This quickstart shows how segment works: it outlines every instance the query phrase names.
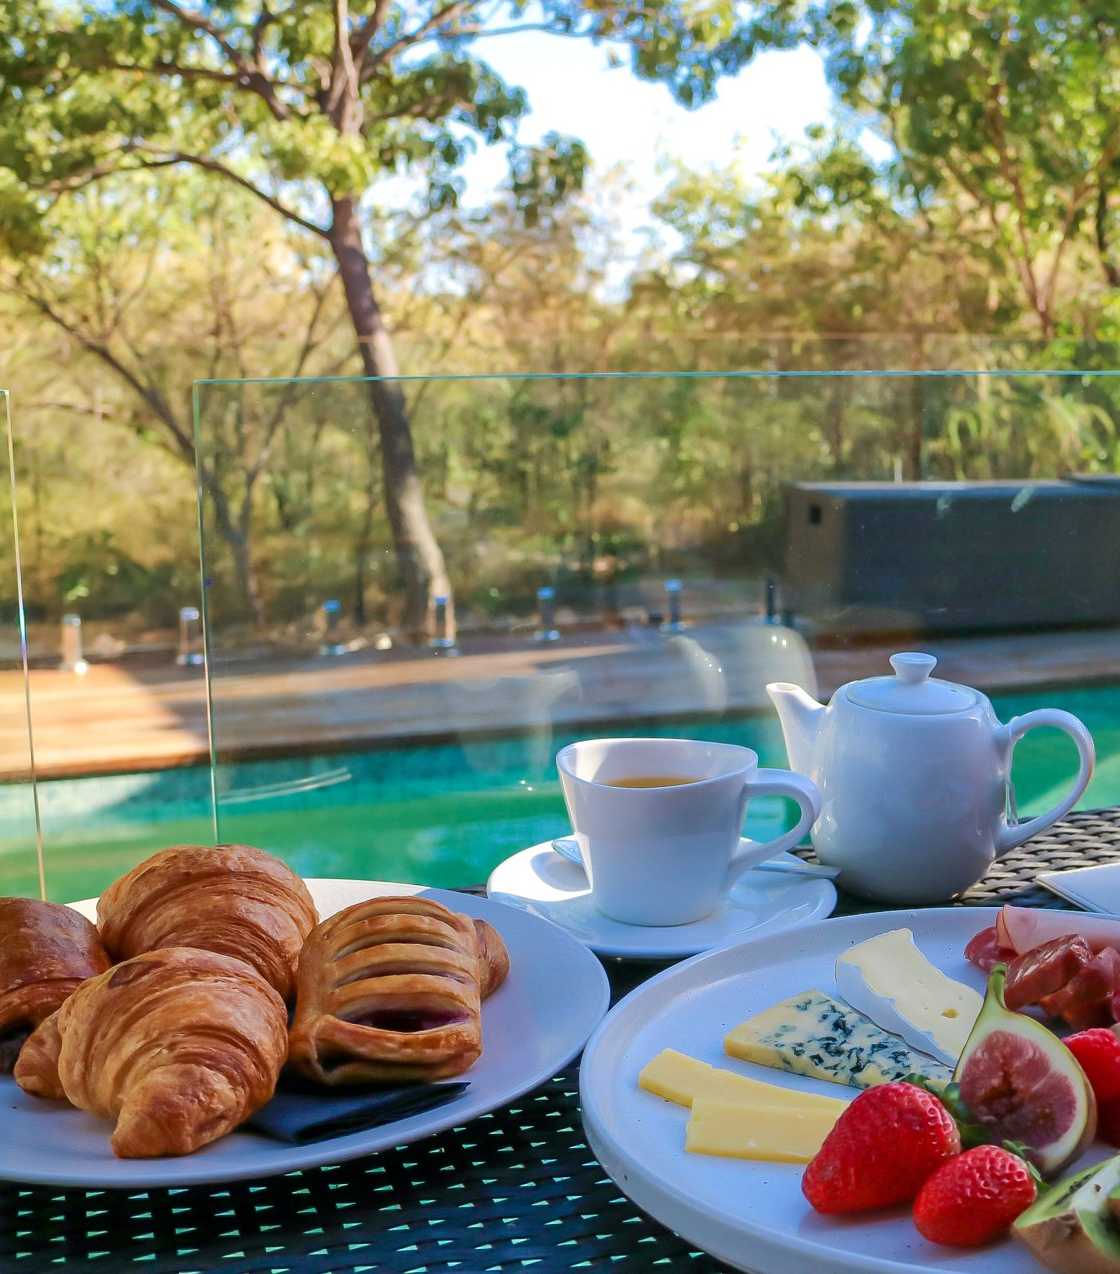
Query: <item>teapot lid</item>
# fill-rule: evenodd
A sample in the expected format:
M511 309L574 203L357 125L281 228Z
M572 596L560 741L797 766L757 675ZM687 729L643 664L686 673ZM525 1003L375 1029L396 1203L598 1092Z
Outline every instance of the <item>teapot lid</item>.
M938 660L932 655L915 652L902 652L891 656L890 661L896 675L871 678L854 683L847 688L848 700L863 707L902 714L941 715L960 711L974 706L980 697L977 691L929 676Z

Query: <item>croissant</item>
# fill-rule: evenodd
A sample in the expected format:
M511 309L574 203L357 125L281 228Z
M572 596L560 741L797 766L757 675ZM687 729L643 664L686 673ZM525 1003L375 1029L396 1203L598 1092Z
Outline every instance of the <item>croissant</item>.
M314 903L303 881L282 861L263 850L245 845L193 846L183 845L161 850L112 883L98 901L98 924L105 947L116 961L164 946L191 946L233 956L250 963L289 1003L294 996L296 963L304 939L319 919Z
M280 995L249 965L235 958L191 948L168 947L141 954L84 983L30 1038L15 1067L15 1079L28 1094L47 1097L62 1095L80 1109L117 1122L109 1144L119 1158L140 1158L187 1154L227 1133L262 1106L272 1095L287 1053L287 1009Z
M471 919L421 896L375 898L346 908L320 924L307 939L299 961L296 1008L290 1033L289 1062L304 1077L332 1086L374 1081L431 1080L459 1074L475 1062L482 1052L480 1003L484 987L492 990L508 971L508 956L497 932L487 924L481 931Z
M111 963L95 927L83 915L63 905L28 898L0 897L0 1073L10 1074L23 1044L36 1026L53 1013L81 982L106 970Z

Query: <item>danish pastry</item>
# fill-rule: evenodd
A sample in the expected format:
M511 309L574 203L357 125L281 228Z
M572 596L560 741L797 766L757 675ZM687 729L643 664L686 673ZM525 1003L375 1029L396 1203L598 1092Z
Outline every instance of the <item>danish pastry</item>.
M280 995L254 968L235 958L194 948L164 947L136 956L83 983L66 1002L31 1035L16 1065L15 1077L22 1089L38 1097L64 1097L82 1110L117 1122L109 1144L118 1157L137 1158L187 1154L227 1133L262 1106L272 1095L287 1053L287 1009Z
M179 846L163 849L118 879L103 892L98 903L98 925L105 946L114 960L123 960L160 947L190 946L236 957L250 963L289 1003L294 996L296 966L301 945L319 917L305 883L281 860L263 850L245 845Z
M481 931L471 919L422 896L378 897L346 908L320 924L308 938L300 956L296 1008L290 1034L290 1067L309 1079L333 1086L375 1081L430 1080L457 1075L472 1065L482 1053L481 1004L483 989L493 989L505 975L509 961L499 934L488 925Z
M95 927L84 916L67 906L28 898L4 897L0 899L0 1073L10 1073L23 1044L35 1028L68 998L81 982L106 970L111 962Z

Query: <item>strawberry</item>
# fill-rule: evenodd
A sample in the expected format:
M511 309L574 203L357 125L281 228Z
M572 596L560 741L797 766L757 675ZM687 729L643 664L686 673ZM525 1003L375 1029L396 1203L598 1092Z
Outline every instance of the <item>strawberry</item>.
M1120 1148L1120 1097L1098 1104L1097 1136L1108 1144Z
M924 1181L944 1162L961 1153L961 1140L955 1121L935 1095L906 1081L896 1081L862 1091L847 1107L804 1172L801 1189L809 1202L819 1213L834 1214L873 1209L913 1201Z
M913 1206L913 1220L921 1235L934 1243L962 1247L975 1246L999 1237L1007 1231L1013 1222L1035 1199L1037 1192L1037 1175L1022 1158L1001 1147L982 1145L966 1151L937 1169L921 1187Z
M1095 1027L1067 1036L1064 1041L1086 1074L1098 1103L1104 1104L1120 1096L1120 1037L1109 1027Z

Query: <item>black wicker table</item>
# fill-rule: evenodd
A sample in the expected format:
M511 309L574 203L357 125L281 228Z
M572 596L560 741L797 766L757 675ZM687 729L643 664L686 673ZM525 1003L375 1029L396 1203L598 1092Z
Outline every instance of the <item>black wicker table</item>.
M721 1271L726 1268L639 1211L603 1173L582 1136L575 1065L508 1107L416 1144L355 1161L251 1182L140 1191L94 1191L0 1183L0 1273L53 1269L164 1274L217 1271L336 1274L346 1271L384 1272L602 1269ZM1120 809L1074 814L997 864L983 881L959 900L962 905L1014 904L1061 908L1062 900L1034 882L1037 873L1120 860ZM608 961L616 999L662 966ZM867 902L841 896L837 915L869 910Z

